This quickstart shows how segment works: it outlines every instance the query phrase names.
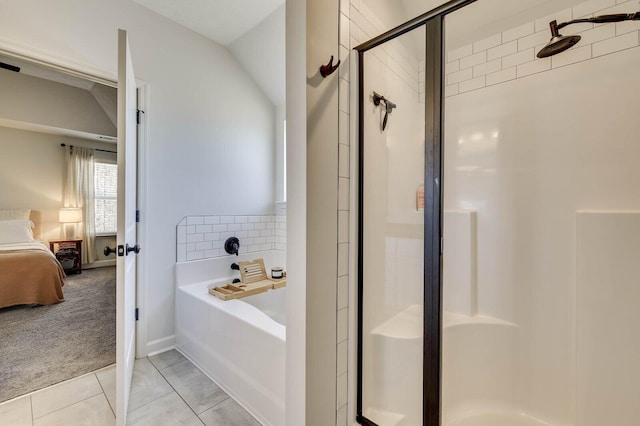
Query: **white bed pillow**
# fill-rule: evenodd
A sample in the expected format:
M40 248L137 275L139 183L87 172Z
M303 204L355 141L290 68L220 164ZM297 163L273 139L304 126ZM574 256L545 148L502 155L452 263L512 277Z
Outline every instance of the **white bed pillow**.
M0 244L11 244L29 242L34 241L32 229L34 225L30 220L4 220L0 222Z
M29 220L31 209L0 209L0 221L13 220Z

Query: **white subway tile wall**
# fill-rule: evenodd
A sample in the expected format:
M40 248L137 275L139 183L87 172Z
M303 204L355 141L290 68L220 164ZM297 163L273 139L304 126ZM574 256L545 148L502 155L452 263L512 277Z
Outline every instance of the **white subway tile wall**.
M512 41L520 39L526 36L535 32L535 27L534 22L530 22L519 26L512 29L507 30L501 33L502 43L505 44Z
M190 216L183 218L177 226L176 257L177 262L183 262L223 256L228 256L224 249L224 244L227 238L235 236L240 240L240 254L271 250L286 251L286 203L277 203L275 215L262 215Z
M340 0L339 50L341 59L338 122L338 174L339 180L337 209L338 219L338 233L337 237L339 256L342 255L336 280L337 296L336 304L337 308L336 318L340 309L348 314L348 286L349 282L348 263L350 206L351 162L351 121L353 117L351 111L357 103L351 104L351 71L356 71L351 69L351 49L359 43L368 31L372 31L374 23L367 20L365 11L361 10L359 0ZM343 339L336 342L337 365L336 370L337 383L336 396L336 416L335 425L340 426L348 426L347 394L348 346L348 327L341 331L335 330ZM390 66L398 67L397 61L391 61Z
M485 51L488 49L502 44L502 38L500 33L495 35L491 36L479 41L473 43L473 51L476 52Z
M341 408L347 404L348 396L348 383L347 376L348 378L347 372L337 377L337 403Z
M590 0L574 6L573 11L573 16L577 18L584 17L602 10L616 5L616 0Z
M417 93L418 89L420 66L414 55L410 53L404 45L398 41L391 41L380 47L371 51L371 55L378 59L380 65L386 69L379 72L390 72L405 83L409 88ZM388 29L363 2L356 2L352 1L348 15L342 11L340 34L350 33L351 46L342 45L346 48L351 48L380 34ZM340 37L341 42L348 37Z
M638 9L637 1L625 0L591 0L561 11L467 45L450 50L447 54L445 97L455 96L467 92L525 77L623 50L640 46L640 21L635 21L601 25L585 24L575 24L566 30L567 35L577 33L583 37L580 43L571 49L550 58L538 59L535 54L550 40L549 22L554 19L560 22L598 14L631 13Z
M541 18L535 20L534 27L536 33L545 30L549 31L549 22L556 19L559 23L568 21L572 19L573 13L573 9L563 9L565 10L558 11ZM581 5L577 5L578 7Z

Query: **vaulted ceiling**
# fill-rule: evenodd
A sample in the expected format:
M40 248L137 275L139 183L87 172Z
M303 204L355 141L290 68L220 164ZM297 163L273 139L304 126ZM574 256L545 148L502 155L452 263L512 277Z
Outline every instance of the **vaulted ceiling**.
M167 0L133 0L138 3L210 39L227 47L233 55L253 78L264 93L275 106L283 105L285 97L285 42L284 29L285 25L284 0L187 0L183 1Z
M246 33L262 21L284 3L284 0L186 0L182 1L168 0L134 0L134 1L223 45L227 45Z

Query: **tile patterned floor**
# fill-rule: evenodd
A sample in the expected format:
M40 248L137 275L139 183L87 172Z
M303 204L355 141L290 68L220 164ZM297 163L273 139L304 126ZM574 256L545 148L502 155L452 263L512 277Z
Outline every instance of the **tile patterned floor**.
M255 419L190 362L174 349L152 357L136 360L129 403L128 426L146 425L260 426ZM13 400L0 405L0 423L4 426L115 425L114 407L115 389L115 369L114 365Z

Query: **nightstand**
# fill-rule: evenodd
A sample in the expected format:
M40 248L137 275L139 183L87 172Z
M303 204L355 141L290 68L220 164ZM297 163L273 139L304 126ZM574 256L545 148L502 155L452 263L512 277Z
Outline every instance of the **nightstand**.
M63 267L65 273L75 273L80 274L82 271L82 239L71 239L69 240L51 240L49 243L50 249L54 254Z

